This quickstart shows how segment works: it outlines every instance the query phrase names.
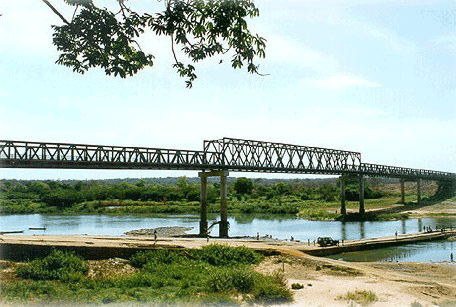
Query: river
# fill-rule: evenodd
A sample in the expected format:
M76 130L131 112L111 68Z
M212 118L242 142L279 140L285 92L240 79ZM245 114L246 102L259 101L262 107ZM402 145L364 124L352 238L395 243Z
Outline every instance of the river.
M229 236L256 236L258 232L260 236L269 235L277 239L288 240L292 239L307 242L312 242L320 236L328 236L342 240L347 240L368 238L398 234L405 234L423 231L424 227L438 228L443 227L456 227L456 218L432 218L412 219L396 221L370 222L311 221L290 216L244 215L234 215L229 218L230 228ZM136 229L170 226L178 226L193 227L189 234L198 234L199 220L198 215L163 215L154 217L91 215L61 216L33 214L31 215L8 215L0 216L0 231L24 231L25 235L42 234L53 234L64 235L77 234L122 236L125 232ZM439 241L386 248L378 250L336 255L331 258L352 261L442 261L449 260L451 252L456 255L456 241ZM217 216L209 214L209 225L216 220ZM218 235L218 225L212 229L212 235ZM44 226L47 230L28 230Z

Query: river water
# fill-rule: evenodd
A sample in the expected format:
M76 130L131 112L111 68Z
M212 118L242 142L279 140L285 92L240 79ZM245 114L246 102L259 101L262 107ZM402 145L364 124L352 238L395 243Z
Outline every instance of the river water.
M229 218L230 228L229 236L259 236L269 235L275 238L286 240L292 239L307 242L312 242L320 236L328 236L341 240L359 239L394 235L396 231L399 234L407 234L423 231L424 227L438 228L443 227L456 227L456 218L428 218L378 222L351 222L321 221L311 221L290 216L244 215L233 215ZM77 234L122 236L125 232L136 229L170 226L177 226L194 227L188 234L196 234L199 230L199 215L167 215L152 217L130 216L84 215L72 216L58 216L34 214L32 215L10 215L0 216L0 231L24 231L25 235L42 234L57 234L62 235ZM448 261L452 252L456 257L456 241L447 241L431 242L386 248L377 250L343 254L332 256L332 258L350 261ZM209 215L209 225L218 218L214 215ZM218 235L218 225L212 229L211 235ZM37 227L46 227L46 230L28 230Z

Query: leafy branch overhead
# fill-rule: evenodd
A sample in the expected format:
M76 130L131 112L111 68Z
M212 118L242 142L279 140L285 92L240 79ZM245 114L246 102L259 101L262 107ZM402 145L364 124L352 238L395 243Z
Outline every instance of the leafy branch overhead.
M118 2L119 8L117 12L95 6L91 0L64 0L67 4L76 7L70 22L47 0L43 0L64 23L60 26L54 26L53 42L60 54L56 63L70 67L76 72L83 73L93 67L99 67L105 70L105 74L123 77L132 76L147 66L153 66L154 56L142 51L137 39L149 29L157 35L170 37L172 54L174 61L173 66L181 77L185 77L187 87L191 87L193 81L197 78L194 65L181 61L176 53L176 47L180 49L190 62L197 62L216 55L229 53L231 57L231 67L236 68L246 67L248 72L258 74L259 65L255 64L256 59L265 57L265 39L250 32L246 19L259 16L259 11L251 0L164 0L164 11L155 13L138 13L127 7L124 0L112 0Z

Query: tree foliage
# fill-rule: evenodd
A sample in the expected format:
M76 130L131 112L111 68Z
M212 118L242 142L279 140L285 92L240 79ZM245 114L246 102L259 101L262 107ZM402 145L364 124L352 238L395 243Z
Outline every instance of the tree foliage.
M181 77L185 77L187 87L191 87L193 81L197 78L194 65L182 62L178 57L175 48L179 47L183 54L193 63L217 55L232 52L231 65L234 69L246 66L248 72L259 74L259 67L255 62L256 58L265 58L265 39L249 30L246 19L259 16L259 11L251 0L164 0L164 11L156 13L139 13L126 6L125 0L116 0L119 5L119 12L113 12L105 8L96 7L91 0L64 0L67 4L75 6L75 12L70 22L47 0L42 0L60 17L64 24L60 26L54 25L53 42L60 54L56 63L70 67L76 72L83 73L94 67L103 68L106 74L123 77L132 76L145 67L153 65L154 56L142 51L137 39L149 30L160 36L170 36L174 62L173 67Z
M237 178L234 184L234 189L237 194L251 194L253 189L253 183L251 179L243 177L239 177L241 178Z

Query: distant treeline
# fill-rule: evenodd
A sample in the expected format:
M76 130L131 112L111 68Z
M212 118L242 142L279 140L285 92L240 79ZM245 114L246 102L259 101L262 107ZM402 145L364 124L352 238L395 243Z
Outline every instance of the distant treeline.
M193 212L198 210L197 204L200 199L200 187L199 178L189 178L185 177L174 178L122 179L71 181L35 180L31 181L21 180L0 180L0 209L2 214L13 213L52 213L66 211L74 213L106 213L107 207L119 207L123 206L138 207L135 212ZM314 179L252 179L241 177L228 180L228 199L238 211L247 212L295 213L299 211L299 202L313 200L329 202L339 199L338 178ZM208 185L207 199L209 203L215 203L219 200L220 186L218 180L212 180ZM346 187L346 197L347 201L359 199L358 188L358 182L355 177ZM365 198L381 198L383 193L370 187L381 183L374 181L366 185L365 192ZM254 203L261 204L256 207ZM290 203L294 205L284 205Z

